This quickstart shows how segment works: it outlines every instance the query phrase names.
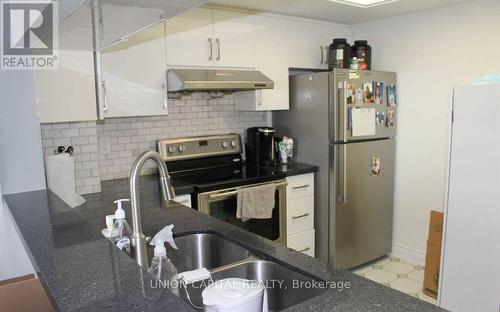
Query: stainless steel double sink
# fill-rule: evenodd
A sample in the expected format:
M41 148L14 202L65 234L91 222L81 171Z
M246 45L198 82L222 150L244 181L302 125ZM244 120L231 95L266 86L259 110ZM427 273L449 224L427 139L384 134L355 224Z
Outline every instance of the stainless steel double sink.
M268 293L268 301L269 311L279 311L295 305L319 295L325 291L325 289L311 287L313 281L321 282L319 278L307 276L298 270L273 261L266 260L251 252L246 248L214 233L190 233L177 235L175 239L178 248L177 250L167 247L167 255L180 273L201 268L207 268L211 273L213 280L218 280L228 278L240 278L260 281L266 286ZM201 294L205 284L201 283L195 283L187 288L194 304L201 305ZM185 293L181 291L181 297L186 300Z

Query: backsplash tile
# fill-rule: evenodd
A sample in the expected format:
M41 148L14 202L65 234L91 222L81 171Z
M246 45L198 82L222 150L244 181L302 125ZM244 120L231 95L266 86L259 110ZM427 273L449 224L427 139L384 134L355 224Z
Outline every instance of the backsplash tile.
M98 140L97 135L97 127L95 121L87 122L58 123L50 124L41 124L42 136L42 142L44 150L44 155L52 155L59 145L67 147L71 145L74 147L75 167L75 181L77 193L82 194L96 193L101 191L99 160Z
M88 194L102 191L100 181L128 177L131 165L137 156L145 150L156 150L156 141L160 139L189 136L236 132L241 134L243 139L245 129L255 126L267 125L267 112L242 112L234 110L234 100L231 94L218 99L212 99L205 93L194 93L179 100L169 100L169 114L164 116L135 117L106 119L102 121L42 124L42 136L45 155L52 154L54 149L59 145L73 145L75 149L75 164L77 192L81 194ZM142 173L150 173L154 171L154 163L147 163Z

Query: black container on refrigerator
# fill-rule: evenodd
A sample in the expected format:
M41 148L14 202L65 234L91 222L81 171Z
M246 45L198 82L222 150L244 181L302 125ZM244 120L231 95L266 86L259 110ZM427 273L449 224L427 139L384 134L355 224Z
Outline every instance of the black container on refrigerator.
M275 134L275 129L268 127L255 127L247 129L246 146L246 161L251 164L260 165L267 165L274 164L276 160L275 141L274 132Z
M329 45L328 62L329 70L332 70L334 68L349 68L351 61L351 47L346 38L337 38L333 39L333 43Z
M355 69L364 70L371 70L371 62L372 48L367 44L369 43L365 40L356 40L353 46L352 47L352 59L356 58L357 60L357 68L353 68Z

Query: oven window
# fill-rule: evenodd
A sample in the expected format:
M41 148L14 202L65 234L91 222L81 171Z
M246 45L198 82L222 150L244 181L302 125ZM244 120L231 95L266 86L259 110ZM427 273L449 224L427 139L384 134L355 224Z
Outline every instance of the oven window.
M236 218L236 213L237 201L235 196L224 200L212 202L209 207L210 215L224 221L269 239L272 240L276 240L280 238L279 215L279 192L276 190L275 197L275 207L274 207L271 219L251 219L244 222Z

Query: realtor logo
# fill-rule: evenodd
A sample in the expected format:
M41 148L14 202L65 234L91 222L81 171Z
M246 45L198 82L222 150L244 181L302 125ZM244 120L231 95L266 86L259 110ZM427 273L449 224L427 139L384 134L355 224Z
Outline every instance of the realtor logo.
M57 69L57 54L58 30L57 7L58 3L47 0L42 0L38 1L1 1L1 60L0 65L1 69L6 70L45 69Z

